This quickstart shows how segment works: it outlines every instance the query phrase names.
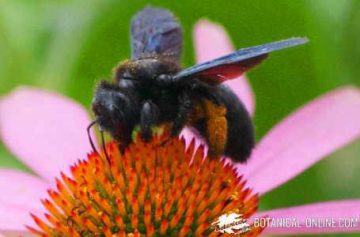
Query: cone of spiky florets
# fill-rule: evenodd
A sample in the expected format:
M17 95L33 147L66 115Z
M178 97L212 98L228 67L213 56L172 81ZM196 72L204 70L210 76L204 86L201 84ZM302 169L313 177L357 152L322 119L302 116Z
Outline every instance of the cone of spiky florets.
M61 173L61 179L56 180L57 190L48 190L49 198L42 201L48 212L44 218L32 215L38 227L28 227L33 233L45 236L210 236L221 235L210 225L217 217L227 212L236 210L246 218L250 217L257 209L258 198L248 189L244 188L244 181L236 175L233 166L221 160L203 159L204 151L203 147L195 149L194 140L186 150L184 140L175 138L164 144L164 135L160 135L153 138L149 143L145 143L138 139L128 147L124 154L120 154L115 141L107 144L107 151L110 157L110 165L103 156L95 153L89 155L88 159L80 161L71 168L72 178ZM262 229L252 228L245 236L257 236Z

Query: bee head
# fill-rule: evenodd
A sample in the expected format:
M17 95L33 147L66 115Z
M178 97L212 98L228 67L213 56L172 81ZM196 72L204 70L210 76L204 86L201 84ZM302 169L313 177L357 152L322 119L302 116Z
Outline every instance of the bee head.
M128 94L124 91L122 91L116 86L105 81L101 81L98 85L96 89L94 98L92 102L92 109L95 115L97 123L99 124L100 128L108 132L114 136L118 133L122 132L124 126L128 125L130 121L130 123L135 122L133 118L135 117L137 105L136 104L136 99L132 98L134 96Z

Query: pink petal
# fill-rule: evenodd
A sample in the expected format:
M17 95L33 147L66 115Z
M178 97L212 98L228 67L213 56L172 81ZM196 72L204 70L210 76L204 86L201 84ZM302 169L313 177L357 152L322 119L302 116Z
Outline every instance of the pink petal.
M44 210L39 199L46 197L46 189L48 188L48 184L44 181L32 175L22 172L14 170L6 169L0 169L0 188L1 192L0 199L0 206L12 206L24 209L25 210Z
M20 159L37 173L48 180L52 180L54 176L58 175L60 170L67 170L69 166L77 159L85 157L87 152L91 150L86 133L86 128L90 121L86 111L80 105L73 101L57 94L27 87L22 87L17 89L2 100L0 104L0 134L2 139L8 148Z
M42 217L45 210L41 203L40 198L43 198L47 196L46 191L48 184L35 176L19 171L7 169L0 169L0 188L1 192L0 199L0 236L13 237L18 236L27 237L34 236L27 231L25 225L32 226L36 226L30 216L30 212Z
M281 218L287 218L295 221L295 223L299 223L300 227L293 228L267 227L264 233L275 234L302 234L329 233L352 232L360 232L360 200L345 200L343 201L337 201L313 204L282 209L272 210L266 212L258 213L256 217L262 217L267 216L270 218L277 218L278 221L285 220ZM313 225L315 223L323 223L323 227L317 227ZM325 221L328 221L328 225L324 226ZM345 227L345 224L350 226Z
M311 102L286 118L272 129L260 142L255 149L251 158L247 165L239 167L239 172L244 173L249 182L249 187L262 194L286 182L333 152L358 138L360 134L360 95L359 90L353 87L343 87L327 94Z
M203 19L196 24L194 28L194 38L197 61L199 63L211 60L216 58L230 53L234 51L232 44L226 32L222 26L215 24ZM255 109L255 105L253 93L251 87L248 82L244 76L243 76L225 83L233 90L244 104L250 114L253 114Z
M206 141L192 129L188 128L184 128L179 136L182 137L185 139L186 147L188 147L193 139L194 137L195 139L195 149L202 145L204 146L204 154L207 154L208 150L208 147Z
M192 140L194 137L195 139L195 147L197 147L201 145L202 144L206 145L206 142L197 134L192 129L188 128L184 128L181 133L180 136L180 137L184 137L186 144L186 146L188 146Z
M35 235L25 231L2 231L0 235L0 237L35 237Z
M30 210L19 207L8 205L7 206L1 205L0 208L0 232L7 231L26 231L26 225L31 226L35 226L34 222L32 219L30 215ZM42 216L40 212L33 211L33 213Z

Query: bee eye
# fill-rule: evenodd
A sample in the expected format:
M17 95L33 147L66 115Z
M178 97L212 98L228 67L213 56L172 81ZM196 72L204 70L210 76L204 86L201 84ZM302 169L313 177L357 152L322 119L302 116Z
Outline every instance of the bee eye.
M121 78L125 80L134 80L135 78L133 75L127 72L124 72L124 73Z

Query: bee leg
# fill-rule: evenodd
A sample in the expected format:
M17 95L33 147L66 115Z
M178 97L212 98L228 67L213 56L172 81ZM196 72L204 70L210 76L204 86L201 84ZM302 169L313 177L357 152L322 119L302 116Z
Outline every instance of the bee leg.
M205 110L206 115L205 124L205 131L207 140L209 147L208 153L210 158L217 158L224 154L225 149L227 141L228 125L226 117L226 107L222 105L218 105L209 100L205 100L203 103Z
M158 122L159 113L159 109L158 108L155 104L150 101L146 101L142 106L140 114L140 132L141 136L144 141L149 141L152 137L152 129L151 131L152 126Z
M179 109L176 117L173 123L171 131L171 136L174 137L179 135L187 120L189 113L190 113L193 106L192 100L190 94L187 92L183 92L179 97Z
M125 125L128 128L121 130L123 131L119 134L114 135L114 139L117 141L120 152L123 154L126 149L132 141L131 133L134 127L133 125L127 125L129 124Z

